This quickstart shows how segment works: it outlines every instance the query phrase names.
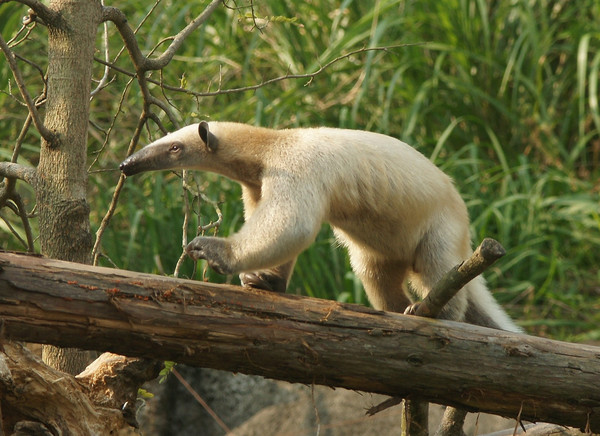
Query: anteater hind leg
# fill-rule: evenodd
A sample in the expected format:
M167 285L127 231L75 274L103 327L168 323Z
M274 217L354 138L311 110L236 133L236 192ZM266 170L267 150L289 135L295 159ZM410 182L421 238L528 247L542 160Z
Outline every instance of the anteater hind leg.
M287 285L292 274L296 259L272 268L258 271L241 273L239 276L243 286L247 286L255 288L284 293L287 289Z
M472 253L467 231L459 232L453 231L451 226L447 228L441 227L435 231L430 231L424 236L416 250L414 265L409 278L413 289L422 298L426 297L430 291L445 274L461 262L467 259ZM469 284L462 289L447 303L437 318L459 321L463 321L468 305Z
M362 282L369 300L373 307L377 309L402 313L411 303L405 291L404 283L408 268L405 262L377 258L371 255L365 253L359 248L349 247L350 258L353 269Z

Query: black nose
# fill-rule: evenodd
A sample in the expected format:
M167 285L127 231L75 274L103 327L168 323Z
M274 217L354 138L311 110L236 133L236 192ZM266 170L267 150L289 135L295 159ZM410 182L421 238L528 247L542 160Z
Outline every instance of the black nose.
M124 173L127 176L132 174L134 165L132 165L131 158L128 158L121 162L119 166L120 171Z

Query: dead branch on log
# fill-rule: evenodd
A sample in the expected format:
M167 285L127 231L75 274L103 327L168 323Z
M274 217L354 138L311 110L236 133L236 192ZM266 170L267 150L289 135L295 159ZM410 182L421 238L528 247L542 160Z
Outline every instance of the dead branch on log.
M424 300L411 306L408 311L414 315L432 318L437 318L446 304L470 281L482 273L492 264L506 253L501 244L493 239L486 237L469 258L445 274L433 287ZM412 435L428 435L428 403L408 399L403 401L403 434ZM466 413L448 406L436 434L438 436L459 436L463 434L462 429ZM372 415L399 403L395 401L386 401L366 411L368 415Z
M549 422L600 432L600 348L567 343L458 323L377 311L361 306L237 287L170 278L0 252L0 312L2 338L110 351L126 355L155 358L308 384L313 383L412 398L515 418L521 412L521 420Z
M437 318L443 308L457 292L465 286L470 281L482 273L490 266L501 257L505 255L505 250L499 242L490 238L486 238L482 242L476 249L471 257L455 267L447 273L436 284L422 302L418 304L414 314L418 316L422 316L432 318Z

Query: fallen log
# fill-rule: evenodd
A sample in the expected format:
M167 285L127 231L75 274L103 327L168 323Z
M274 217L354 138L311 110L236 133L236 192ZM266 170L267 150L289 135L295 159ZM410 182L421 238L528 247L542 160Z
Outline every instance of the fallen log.
M549 422L600 432L600 348L561 342L463 324L383 312L356 305L276 293L90 266L10 253L0 253L0 338L107 351L131 356L148 357L308 384L313 383L418 399L530 421Z

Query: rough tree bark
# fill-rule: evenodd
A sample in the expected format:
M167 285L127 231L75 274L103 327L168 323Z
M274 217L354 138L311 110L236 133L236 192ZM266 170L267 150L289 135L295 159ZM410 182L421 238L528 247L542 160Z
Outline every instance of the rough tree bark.
M56 18L47 22L48 34L48 68L46 113L44 123L45 127L50 133L50 137L42 138L39 164L37 168L35 188L39 213L40 246L42 254L49 257L83 263L91 263L92 236L89 221L89 207L86 199L87 183L86 159L90 93L92 80L92 68L97 29L101 19L101 3L97 0L51 0L47 7L56 13ZM87 364L88 354L74 350L58 350L53 347L44 347L44 358L47 363L56 368L72 374L80 372Z
M5 253L0 255L0 314L4 338L106 350L131 355L156 358L310 384L314 383L413 398L530 421L552 422L600 432L600 349L450 322L376 311L360 306L236 287L168 278Z

